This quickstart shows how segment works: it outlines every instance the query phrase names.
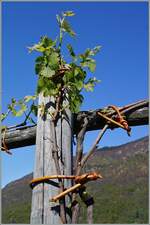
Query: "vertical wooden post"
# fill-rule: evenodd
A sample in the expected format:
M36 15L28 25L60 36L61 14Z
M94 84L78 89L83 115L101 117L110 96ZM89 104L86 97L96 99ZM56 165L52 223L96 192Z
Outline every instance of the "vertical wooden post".
M30 222L32 224L61 224L62 222L59 215L59 203L50 202L50 199L54 196L58 194L58 180L53 180L48 183L42 183L33 188L32 197L31 217ZM52 153L53 145L52 124L50 115L47 115L44 120L40 115L40 110L38 113L38 119L36 137L35 165L34 172L34 178L39 177L57 174ZM69 175L72 173L72 116L71 111L67 109L58 120L56 128L57 143L59 152L59 161L61 169L62 174ZM46 105L46 108L52 109L54 110L53 106L53 102L52 98L48 97L43 97L41 94L39 97L39 105L43 103ZM65 181L65 187L71 186L71 181ZM67 222L70 223L70 218L71 217L67 216ZM67 197L66 206L69 204L69 199Z

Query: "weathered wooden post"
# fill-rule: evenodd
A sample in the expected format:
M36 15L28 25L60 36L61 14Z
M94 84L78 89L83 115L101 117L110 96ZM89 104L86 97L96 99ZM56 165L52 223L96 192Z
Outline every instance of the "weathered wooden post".
M60 207L58 202L55 203L50 201L52 197L58 194L58 184L57 180L53 180L48 183L40 183L34 187L32 197L31 224L58 224L62 223L59 213ZM40 109L38 115L38 119L36 137L35 165L34 172L34 178L57 174L53 156L53 131L51 119L51 115L47 115L44 119L40 115ZM61 174L66 175L70 175L72 172L72 115L70 110L66 109L65 111L58 120L56 128L56 134L58 149L59 158L59 162L61 170ZM48 97L43 97L41 94L39 97L39 105L43 103L51 111L55 109L52 107L53 103L52 98ZM72 181L68 180L64 183L65 187L71 186L71 182ZM69 215L67 215L67 222L70 222ZM66 208L69 202L69 197L66 203Z

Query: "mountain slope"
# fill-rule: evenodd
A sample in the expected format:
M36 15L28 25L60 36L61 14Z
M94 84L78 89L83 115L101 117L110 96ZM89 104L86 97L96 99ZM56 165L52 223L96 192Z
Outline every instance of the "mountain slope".
M103 175L104 179L101 181L92 182L87 184L88 191L93 195L95 203L94 210L94 223L148 223L148 137L146 137L130 143L115 147L104 148L95 152L84 169L84 171L99 171ZM5 186L2 191L2 223L29 223L31 204L31 190L28 184L32 177L32 173L26 176ZM81 214L79 218L79 223L87 223L86 218L86 208L81 201L82 208L81 209Z

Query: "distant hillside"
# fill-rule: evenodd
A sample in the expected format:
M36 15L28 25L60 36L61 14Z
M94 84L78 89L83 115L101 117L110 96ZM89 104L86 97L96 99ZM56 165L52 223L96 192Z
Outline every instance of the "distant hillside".
M103 181L99 181L88 183L88 191L93 195L95 200L94 213L94 223L121 223L119 224L128 223L133 223L137 224L148 223L148 151L148 136L141 139L120 146L114 147L104 148L95 152L84 169L84 171L100 171L104 178ZM29 223L31 204L31 190L28 184L32 178L32 174L30 174L5 186L2 191L2 223ZM81 214L78 223L87 223L86 218L86 209L83 203L82 204Z

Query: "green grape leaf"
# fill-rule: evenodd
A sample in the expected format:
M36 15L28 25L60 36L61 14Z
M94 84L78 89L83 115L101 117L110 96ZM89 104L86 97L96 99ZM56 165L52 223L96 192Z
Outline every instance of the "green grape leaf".
M11 104L8 104L8 110L12 111L13 108Z
M56 44L56 42L57 40L54 41L46 36L42 37L41 36L40 42L37 44L35 44L31 47L27 47L29 51L30 54L32 51L36 51L44 53L45 52L48 50L53 48Z
M59 62L60 58L59 60L59 54L55 52L52 52L49 57L48 62L49 65L52 70L57 70L59 67Z
M75 83L76 88L80 91L83 87L83 81L81 80L76 80Z
M37 116L38 112L38 108L37 105L33 104L31 105L31 109L34 115Z
M96 63L94 62L89 62L88 65L89 70L92 72L94 72L96 67Z
M75 60L76 59L76 55L74 51L72 46L69 44L67 46L70 56Z
M45 86L45 83L43 77L40 76L38 80L37 87L37 91L36 91L38 95L44 88Z
M58 94L58 90L55 88L50 88L52 89L45 88L44 92L43 93L44 97L49 96L56 96Z
M92 49L87 49L85 52L85 56L87 57L91 56L95 56L100 50L101 46L97 46Z
M31 47L27 47L29 51L30 54L32 51L44 52L45 50L46 49L42 46L41 42L40 44L36 44Z
M1 123L7 116L7 113L1 113L0 115L0 119Z
M84 89L85 87L86 91L93 91L94 87L94 84L92 83L86 83L88 84L84 84Z
M41 64L37 63L35 65L35 72L36 74L40 74L41 70L43 69Z
M89 48L87 49L86 50L83 54L79 54L79 58L80 58L84 61L88 59L86 58L89 58L91 56L95 56L100 50L101 46L97 46L92 49Z
M82 105L82 101L79 97L78 99L77 96L73 96L72 98L71 96L70 107L71 111L75 113L78 113L80 109L81 103Z
M94 87L96 84L97 83L101 82L99 81L101 80L97 80L94 76L94 78L89 78L89 79L83 86L86 90L87 91L93 91Z
M69 23L67 22L69 21L63 20L62 25L61 23L61 28L62 28L64 32L67 32L71 37L72 35L72 37L76 35L74 31L72 29Z
M74 74L75 78L78 74L80 74L81 71L79 67L75 67L74 70Z
M45 56L41 56L37 57L35 61L36 61L35 68L35 73L39 75L42 70L46 65L47 64L47 60Z
M44 63L45 61L45 57L44 56L40 56L36 58L35 62L40 63Z
M12 114L17 117L22 116L23 113L27 110L27 106L23 103L22 104L20 100L20 103L17 104L20 106L20 110L16 110L14 107L12 110Z
M23 114L23 111L21 110L18 111L13 108L12 111L13 116L19 117L20 116Z
M96 67L96 65L95 60L94 60L90 58L86 58L88 59L82 62L80 62L80 64L82 67L86 67L92 72L94 72Z
M84 81L85 77L86 77L86 73L81 67L77 66L74 68L74 75L76 79L76 80L80 80Z
M16 101L13 97L11 100L12 104L15 104L16 102Z
M20 106L22 111L25 112L27 109L27 107L23 102Z
M44 36L43 38L42 36L41 42L43 47L47 49L49 49L54 46L56 45L56 41L54 41L46 36Z
M69 70L71 71L66 71L63 77L63 80L66 85L68 82L74 82L74 76L73 71Z
M69 92L69 100L70 98L69 102L70 106L70 110L75 113L79 112L81 104L82 104L83 100L83 96L81 95L79 90L78 90L74 84L73 83Z
M98 46L94 47L94 48L91 53L92 56L93 54L93 56L99 52L102 46Z
M40 74L41 74L41 76L50 78L51 77L55 74L55 71L51 69L51 68L47 66L48 67L46 67L42 70Z

